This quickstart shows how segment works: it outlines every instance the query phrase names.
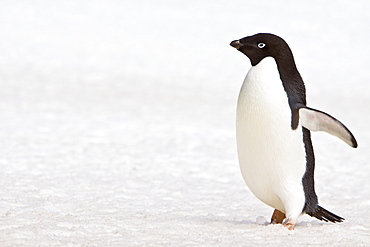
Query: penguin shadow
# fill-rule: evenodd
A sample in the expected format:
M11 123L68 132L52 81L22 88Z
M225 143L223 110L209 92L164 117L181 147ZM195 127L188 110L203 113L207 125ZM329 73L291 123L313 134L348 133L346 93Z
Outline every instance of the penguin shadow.
M298 221L298 224L297 222L296 227L303 228L308 227L312 228L319 227L329 224L327 225L330 225L334 223L320 221L316 220L311 220L313 221Z
M201 216L191 217L192 220L195 220L199 222L205 223L216 224L220 223L223 225L228 224L236 226L245 225L251 226L253 225L257 226L262 225L266 225L266 226L270 224L263 216L259 216L256 220L238 219L233 218L226 216L212 215L208 215L206 216Z
M207 215L205 216L197 216L189 218L188 217L188 221L189 219L204 223L209 223L213 224L222 223L224 226L224 224L237 225L258 225L256 222L256 221L240 219L234 219L227 216Z
M236 226L244 225L253 226L265 226L270 225L270 221L266 220L266 218L262 216L259 216L255 219L257 220L239 219L242 217L234 218L228 216L208 215L206 216L201 216L197 217L197 220L204 222L214 223L217 224L217 223L228 224Z

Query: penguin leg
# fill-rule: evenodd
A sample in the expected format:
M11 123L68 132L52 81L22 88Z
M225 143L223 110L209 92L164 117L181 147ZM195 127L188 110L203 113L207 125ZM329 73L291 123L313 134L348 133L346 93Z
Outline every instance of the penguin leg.
M302 213L301 206L296 206L292 208L292 205L288 205L286 206L287 210L286 215L286 219L283 223L283 226L287 228L289 230L294 230L294 229L299 217Z
M286 217L284 213L276 209L275 209L271 218L271 220L270 224L282 224L283 221Z
M305 204L305 197L304 192L302 186L294 186L294 184L288 187L286 193L283 197L281 197L284 204L286 217L285 221L283 222L283 226L287 228L289 230L294 230L294 229L299 217L302 213L303 208Z

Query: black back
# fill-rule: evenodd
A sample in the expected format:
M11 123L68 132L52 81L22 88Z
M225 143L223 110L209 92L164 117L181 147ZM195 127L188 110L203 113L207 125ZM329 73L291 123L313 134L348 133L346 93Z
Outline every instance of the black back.
M272 57L275 59L283 86L287 94L288 101L291 111L291 127L294 131L298 126L299 120L299 105L306 105L306 93L304 83L296 67L292 52L287 43L281 38L275 35L266 33L260 33L255 35L243 38L238 41L234 41L230 44L235 47L250 59L252 66L256 65L263 59L267 57ZM313 148L311 140L310 131L302 126L303 132L303 141L305 145L306 157L306 171L302 179L306 202L302 211L309 214L316 211L318 207L318 201L314 186L314 177L315 161Z

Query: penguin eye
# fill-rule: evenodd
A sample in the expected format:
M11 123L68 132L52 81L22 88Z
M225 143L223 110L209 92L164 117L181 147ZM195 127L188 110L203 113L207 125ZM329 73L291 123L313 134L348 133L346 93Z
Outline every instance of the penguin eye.
M257 47L258 45L258 49L259 47L261 49L265 47L267 45L264 43L258 43Z

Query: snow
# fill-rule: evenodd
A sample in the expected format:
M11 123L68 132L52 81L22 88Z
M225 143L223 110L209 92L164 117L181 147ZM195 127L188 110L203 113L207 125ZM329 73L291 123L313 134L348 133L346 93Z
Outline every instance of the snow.
M0 1L0 151L0 246L245 246L264 245L305 246L309 245L370 246L370 173L369 158L370 132L368 126L370 119L369 78L370 34L368 30L370 2L366 1L307 2L279 1L171 1L36 1ZM282 36L292 48L299 69L306 83L309 106L327 112L345 123L357 138L359 149L352 149L336 138L322 133L313 133L313 139L317 162L316 187L321 206L347 219L344 223L336 224L321 222L308 216L301 216L295 231L289 231L280 225L267 225L273 210L256 199L244 184L237 162L235 139L235 110L238 91L250 65L248 59L229 46L230 41L258 32L271 32Z

